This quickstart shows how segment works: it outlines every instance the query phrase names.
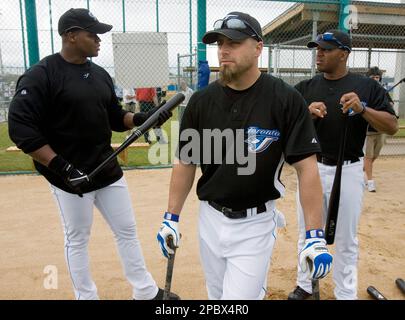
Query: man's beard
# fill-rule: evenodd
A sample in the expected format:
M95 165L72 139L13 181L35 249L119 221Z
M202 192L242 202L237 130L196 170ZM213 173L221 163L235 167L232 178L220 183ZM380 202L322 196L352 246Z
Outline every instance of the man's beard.
M219 77L219 81L222 86L225 86L234 81L240 78L247 69L248 71L249 67L247 66L239 66L236 70L232 70L229 66L225 65L226 66L220 66Z
M232 70L227 66L220 66L219 77L219 81L222 86L226 86L227 84L231 83L234 78L234 74Z

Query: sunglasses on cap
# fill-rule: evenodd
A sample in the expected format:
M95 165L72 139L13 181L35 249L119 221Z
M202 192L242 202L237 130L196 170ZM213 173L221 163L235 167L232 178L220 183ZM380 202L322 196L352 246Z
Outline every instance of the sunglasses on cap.
M326 33L318 35L316 39L318 41L322 40L325 41L332 41L336 43L339 47L338 48L346 50L350 52L351 52L351 49L347 46L345 45L333 35L333 33L326 32Z
M225 19L220 19L216 21L215 22L213 26L214 30L227 29L239 30L244 32L248 34L252 32L253 30L254 35L253 35L256 40L260 41L264 41L261 37L255 30L251 25L244 21L237 18L229 18Z

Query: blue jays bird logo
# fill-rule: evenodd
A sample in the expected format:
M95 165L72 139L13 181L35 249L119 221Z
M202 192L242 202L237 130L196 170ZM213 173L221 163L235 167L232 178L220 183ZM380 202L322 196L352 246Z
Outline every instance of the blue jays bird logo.
M268 129L262 129L258 127L248 127L246 130L247 134L247 138L245 141L248 145L248 151L252 153L259 153L265 151L270 145L272 143L276 141L280 138L280 133L278 130Z

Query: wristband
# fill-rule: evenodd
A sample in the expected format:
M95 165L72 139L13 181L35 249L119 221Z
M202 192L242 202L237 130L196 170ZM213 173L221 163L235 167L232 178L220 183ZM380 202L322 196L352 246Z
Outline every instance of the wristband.
M51 160L48 165L48 168L55 173L64 177L67 177L68 172L69 172L72 167L63 157L58 154L53 158Z
M180 221L179 220L179 215L174 214L169 212L165 212L164 217L164 219L176 222Z
M323 229L312 229L307 231L306 232L306 239L317 238L324 238L324 233Z
M359 113L361 115L363 115L366 111L366 103L362 102L361 103L363 108L362 109Z
M143 124L147 119L148 117L146 113L144 112L137 112L139 113L135 113L133 117L133 122L135 126L139 126Z

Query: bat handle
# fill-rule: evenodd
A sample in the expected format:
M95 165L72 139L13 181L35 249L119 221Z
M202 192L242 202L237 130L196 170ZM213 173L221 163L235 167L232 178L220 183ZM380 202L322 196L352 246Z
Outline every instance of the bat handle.
M172 235L168 235L167 240L166 238L166 242L168 246L168 247L174 251L176 251L177 247L177 246L174 245L174 240ZM179 235L179 236L181 240L182 235L181 232Z
M319 285L319 280L317 279L311 279L312 292L312 296L313 300L320 300ZM312 259L308 258L307 259L308 268L311 269L313 265Z
M163 294L163 300L169 300L170 291L174 265L174 261L176 252L176 248L174 245L173 241L173 237L174 236L170 235L167 238L167 244L174 252L173 254L169 254L166 275L166 279L165 288Z
M175 251L176 250L176 246L174 246L173 236L172 235L168 235L167 239L166 241L169 248Z
M317 279L311 279L312 291L312 296L313 300L320 300L319 284L319 280Z

